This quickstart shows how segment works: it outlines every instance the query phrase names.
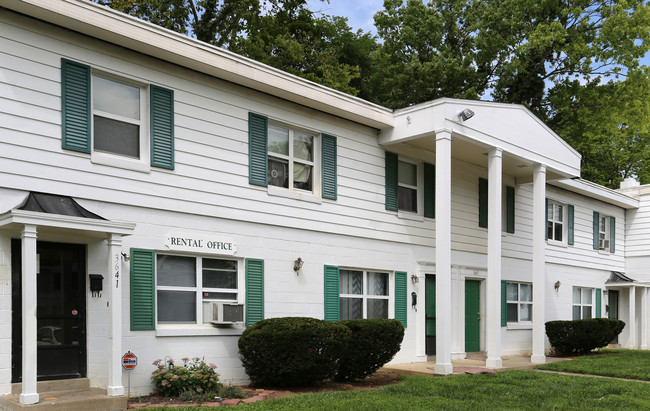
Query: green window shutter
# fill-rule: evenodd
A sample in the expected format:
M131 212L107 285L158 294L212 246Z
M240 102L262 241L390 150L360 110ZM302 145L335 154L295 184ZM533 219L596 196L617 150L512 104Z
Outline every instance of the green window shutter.
M515 188L507 185L506 190L506 233L515 233Z
M406 329L407 326L407 272L395 272L395 318L401 322Z
M568 219L567 217L568 223L568 245L574 245L574 206L570 204L569 204L567 208L568 208Z
M549 202L547 197L545 200L545 239L548 240L548 214Z
M431 218L435 218L435 166L428 163L424 163L424 217Z
M268 161L267 159L268 121L267 117L253 113L249 113L249 184L267 187L268 183Z
M62 148L86 153L90 153L91 128L90 123L91 110L90 81L91 75L89 66L68 60L62 58L61 63L61 88L62 104L61 108L62 116Z
M488 180L479 177L479 217L479 227L487 228L488 224Z
M326 199L337 200L337 138L334 136L323 134L322 137L322 197Z
M154 274L155 268L155 252L152 250L138 249L131 249L130 270L130 319L132 331L143 330L155 330L155 278Z
M264 260L258 259L245 259L245 266L246 288L246 318L245 322L247 327L252 325L264 319Z
M601 304L602 290L599 288L596 289L596 294L595 298L596 302L595 313L595 318L601 318Z
M340 285L339 272L339 266L324 265L324 320L334 322L339 321L340 315L340 300L339 302L340 294L339 289Z
M174 170L174 95L173 91L159 86L150 85L150 110L151 166Z
M616 223L615 221L615 217L610 217L610 251L611 253L615 253L615 227Z
M593 249L598 251L599 247L599 212L594 211L593 214Z
M391 211L398 211L398 155L390 152L385 152L385 209Z
M501 326L507 326L507 281L505 280L501 280Z

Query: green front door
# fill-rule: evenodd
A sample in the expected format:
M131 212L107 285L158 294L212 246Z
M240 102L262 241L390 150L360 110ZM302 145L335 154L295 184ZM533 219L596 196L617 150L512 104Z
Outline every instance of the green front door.
M465 285L465 352L475 352L480 350L480 302L479 297L480 285L480 281L472 280L466 280Z
M435 355L436 351L436 289L435 276L427 274L425 280L425 333L426 337L425 344L426 355Z

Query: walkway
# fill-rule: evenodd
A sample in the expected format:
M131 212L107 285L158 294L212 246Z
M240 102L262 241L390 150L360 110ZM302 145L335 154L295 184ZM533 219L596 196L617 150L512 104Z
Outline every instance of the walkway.
M537 364L530 363L530 356L503 356L502 359L503 368L495 370L485 367L486 358L484 353L468 353L468 357L461 360L452 360L454 374L463 374L467 373L471 374L492 373L496 371L517 369L524 370L532 370ZM394 372L400 375L433 375L435 367L435 356L429 356L427 362L403 364L393 364L384 366L383 369ZM569 358L546 357L547 363L571 359Z

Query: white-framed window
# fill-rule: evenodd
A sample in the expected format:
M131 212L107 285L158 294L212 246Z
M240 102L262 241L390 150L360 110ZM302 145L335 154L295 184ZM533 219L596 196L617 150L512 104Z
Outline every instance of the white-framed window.
M599 250L603 250L608 251L610 250L610 222L611 220L609 216L599 215L598 230L598 240Z
M98 162L116 166L125 165L130 168L139 166L148 168L149 154L147 95L148 86L107 74L93 72L92 77L92 114L91 118L92 124L92 160Z
M566 205L558 202L549 200L547 212L548 216L547 223L547 230L548 240L560 242L566 242L566 225L565 221Z
M533 299L532 292L532 284L526 283L507 282L507 311L506 309L507 322L531 322L532 320Z
M183 256L179 255L159 254L156 257L156 303L157 323L162 324L199 324L208 323L212 320L209 316L211 302L240 302L242 292L240 288L243 284L242 272L239 261L234 259Z
M268 124L268 185L287 189L319 194L318 165L318 146L319 136L315 133L297 130L274 124Z
M339 273L340 279L340 320L359 319L365 319L388 318L389 312L389 273L385 272L368 271L362 270L341 269Z
M398 162L398 210L407 212L418 213L419 194L418 193L418 168L417 164L400 159Z
M573 320L588 319L593 317L593 288L573 287L573 294L572 317Z

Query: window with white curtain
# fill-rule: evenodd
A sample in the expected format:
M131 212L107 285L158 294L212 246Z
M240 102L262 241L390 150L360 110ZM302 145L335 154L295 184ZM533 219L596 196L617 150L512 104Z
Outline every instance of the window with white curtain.
M340 320L359 319L367 319L388 318L389 298L389 274L385 272L340 269Z
M318 137L309 133L299 131L276 125L269 124L268 129L268 181L269 185L312 192L314 191L315 153L316 144Z

